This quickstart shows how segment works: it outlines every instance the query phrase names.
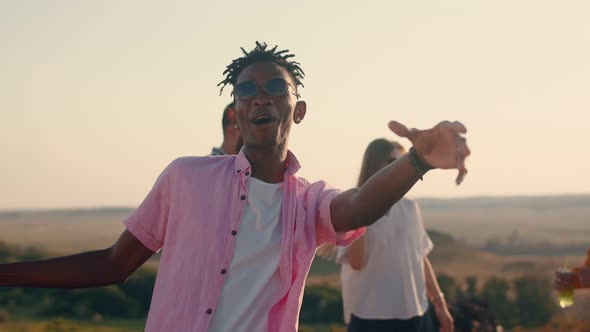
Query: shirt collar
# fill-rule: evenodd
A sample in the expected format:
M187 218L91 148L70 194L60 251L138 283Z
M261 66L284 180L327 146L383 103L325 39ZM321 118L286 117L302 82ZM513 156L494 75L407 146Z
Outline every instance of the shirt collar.
M234 165L235 174L238 175L250 170L251 166L247 158L244 153L244 149L242 148L236 157ZM294 154L288 149L287 156L287 169L285 175L292 176L301 168L300 164Z
M210 155L227 155L227 153L221 148L214 147L211 152Z

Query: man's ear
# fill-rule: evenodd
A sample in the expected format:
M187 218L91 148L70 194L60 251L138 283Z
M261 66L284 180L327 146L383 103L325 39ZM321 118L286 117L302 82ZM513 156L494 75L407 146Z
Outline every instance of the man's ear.
M299 101L296 103L295 110L293 115L293 119L296 124L300 123L304 118L306 114L306 102L304 101Z
M238 128L237 113L236 115L235 107L228 107L226 111L232 127Z

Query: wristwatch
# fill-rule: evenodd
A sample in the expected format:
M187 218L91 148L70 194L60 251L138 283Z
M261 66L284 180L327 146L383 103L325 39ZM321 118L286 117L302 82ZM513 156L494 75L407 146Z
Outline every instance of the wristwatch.
M416 170L419 176L420 180L423 180L423 175L427 173L429 170L433 169L433 167L429 165L419 157L417 152L415 148L411 147L409 151L409 155L410 161L412 165Z

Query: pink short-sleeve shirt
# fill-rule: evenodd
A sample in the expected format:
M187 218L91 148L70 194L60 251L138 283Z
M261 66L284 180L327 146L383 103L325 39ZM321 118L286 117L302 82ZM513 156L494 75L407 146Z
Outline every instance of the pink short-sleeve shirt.
M241 151L237 156L189 157L177 158L162 172L153 188L142 203L124 222L128 230L152 251L163 250L146 325L146 332L165 331L201 332L207 330L215 311L234 251L240 223L248 195L246 181L251 174L250 163ZM290 151L287 159L288 165L284 180L284 194L281 212L283 228L279 266L281 290L276 296L267 318L268 331L296 331L304 284L318 245L328 241L342 246L350 243L364 233L364 228L343 233L336 233L330 219L330 202L340 192L330 188L322 181L311 183L294 175L300 167L294 155Z

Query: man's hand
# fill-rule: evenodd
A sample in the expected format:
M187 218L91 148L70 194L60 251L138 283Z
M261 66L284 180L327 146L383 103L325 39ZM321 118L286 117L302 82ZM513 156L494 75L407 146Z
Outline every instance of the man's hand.
M462 134L466 133L466 129L460 122L442 122L430 129L426 130L409 129L398 122L392 121L388 125L394 133L411 141L416 152L415 154L406 154L394 162L389 164L369 178L360 188L354 188L341 193L335 197L330 204L330 214L333 227L338 232L351 230L370 225L381 217L414 186L417 181L421 179L423 173L416 163L416 157L420 158L421 164L425 163L432 167L444 169L459 169L459 174L455 183L460 184L467 172L465 165L465 160L470 151Z
M465 160L471 153L466 143L466 139L461 135L466 133L467 129L464 125L457 121L453 122L445 121L441 122L432 128L425 130L420 130L413 128L409 129L404 125L395 121L389 122L389 128L397 135L408 139L416 150L421 159L433 168L448 169L458 169L459 173L456 182L458 186L463 180L467 172L465 165Z
M585 266L583 267L578 267L573 269L573 271L567 272L558 269L555 273L554 288L559 291L564 290L575 288L590 288L590 267Z
M578 275L579 287L580 288L590 288L590 266L583 266L585 267L580 267L575 269Z
M454 332L454 320L449 311L446 304L444 298L441 298L434 304L435 312L438 320L440 324L440 332Z

